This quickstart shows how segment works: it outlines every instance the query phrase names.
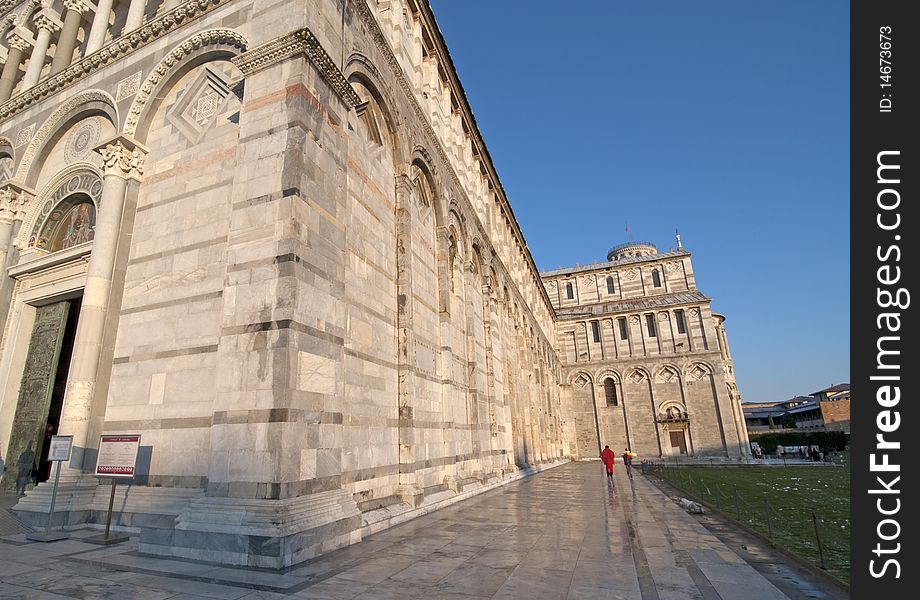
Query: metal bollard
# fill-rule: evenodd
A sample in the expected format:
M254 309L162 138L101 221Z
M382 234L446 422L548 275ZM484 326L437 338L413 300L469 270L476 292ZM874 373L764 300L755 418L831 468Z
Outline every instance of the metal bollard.
M820 530L817 517L815 513L812 513L812 517L817 543L819 555L820 565L822 569L827 570L827 564L820 535Z
M769 502L766 497L764 500L768 530L769 539L773 540L774 536L771 509Z

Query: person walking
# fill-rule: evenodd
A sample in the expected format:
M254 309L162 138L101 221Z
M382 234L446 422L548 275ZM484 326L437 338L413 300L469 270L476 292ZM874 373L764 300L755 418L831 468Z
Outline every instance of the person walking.
M615 460L615 456L614 452L606 444L600 456L606 468L607 476L609 478L612 480L613 476L613 472Z
M628 476L631 480L633 478L632 471L632 467L633 453L626 447L622 456L624 464Z
M35 453L33 449L33 442L31 439L28 443L27 449L22 452L17 460L16 465L17 469L16 490L17 496L25 495L26 487L32 480L32 472L35 467Z

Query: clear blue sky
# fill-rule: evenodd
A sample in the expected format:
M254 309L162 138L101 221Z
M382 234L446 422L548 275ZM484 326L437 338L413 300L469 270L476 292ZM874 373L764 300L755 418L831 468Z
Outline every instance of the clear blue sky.
M849 5L841 0L783 0L774 2L617 0L565 3L543 1L432 0L432 6L485 140L538 267L546 270L604 260L607 248L625 240L627 222L633 239L650 241L667 251L679 227L685 247L692 252L698 287L713 299L712 309L725 315L739 387L745 401L782 400L849 380Z

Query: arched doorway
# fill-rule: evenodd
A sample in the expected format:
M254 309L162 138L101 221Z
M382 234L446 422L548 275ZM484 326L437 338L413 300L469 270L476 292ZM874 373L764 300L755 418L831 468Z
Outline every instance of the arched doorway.
M14 320L11 327L10 361L21 364L21 376L15 377L19 387L13 389L16 400L9 440L4 457L8 466L3 482L4 489L15 490L16 482L32 463L31 479L35 482L47 481L50 464L46 459L51 436L57 433L81 306L87 259L91 251L96 217L96 199L101 191L101 180L94 171L85 170L58 181L46 195L27 234L28 244L18 263L10 268L10 274L20 282L11 316Z

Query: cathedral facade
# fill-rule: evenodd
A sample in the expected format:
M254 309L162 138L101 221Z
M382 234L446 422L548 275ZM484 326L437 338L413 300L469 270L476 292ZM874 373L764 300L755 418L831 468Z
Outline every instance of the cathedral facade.
M687 353L651 347L617 367L622 354L577 355L591 345L568 335L582 323L576 306L558 296L559 279L539 274L479 132L429 5L422 0L0 0L0 451L7 467L1 486L14 488L18 458L33 452L41 481L20 500L15 512L32 523L47 523L51 491L45 458L50 435L73 435L74 453L62 470L53 522L73 527L103 522L110 490L93 475L100 434L141 434L136 479L120 488L118 526L137 534L141 552L241 565L284 567L361 539L363 535L564 460L590 456L599 437L669 454L669 434L653 443L650 436L686 427L686 452L734 457L744 450L731 421L737 399L727 394L716 321L702 295L694 300L700 322L688 320ZM600 397L607 365L621 391L627 412L622 419L600 405L592 440L586 393ZM655 384L667 353L685 400ZM669 294L692 293L692 273ZM688 417L665 422L675 406ZM670 257L689 268L689 255ZM631 383L640 368L646 382Z
M574 454L579 457L598 456L601 445L633 450L640 458L683 457L748 457L749 446L722 315L711 312L710 299L696 288L690 254L682 246L678 234L677 249L661 253L652 243L628 242L609 250L606 263L542 273L556 317L557 343L562 368L563 399L567 421L567 438L575 441Z

